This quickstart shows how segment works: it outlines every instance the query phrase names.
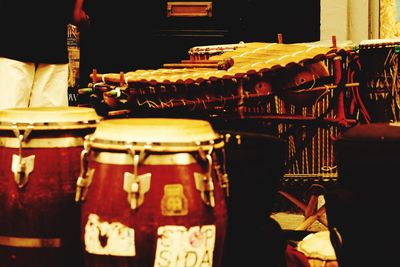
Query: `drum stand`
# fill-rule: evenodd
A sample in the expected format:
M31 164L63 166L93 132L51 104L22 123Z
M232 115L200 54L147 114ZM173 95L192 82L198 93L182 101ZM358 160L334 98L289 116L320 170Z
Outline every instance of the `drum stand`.
M356 124L356 120L346 118L345 111L344 97L346 88L354 86L358 86L358 84L347 84L345 72L342 68L342 60L340 56L333 59L333 69L335 81L331 89L333 90L327 105L323 104L323 113L307 121L305 117L294 117L290 118L290 126L283 134L285 139L291 138L296 141L300 142L297 146L293 140L294 152L289 157L286 168L290 168L298 162L302 162L307 157L307 147L311 142L313 146L320 146L314 144L313 138L319 139L315 142L324 142L320 145L325 147L325 152L328 156L321 159L320 156L312 156L312 160L320 161L318 165L320 169L324 172L327 167L326 173L321 173L312 175L311 173L297 174L293 171L289 171L287 176L296 180L310 180L312 183L306 191L311 194L307 202L302 201L287 191L282 189L277 192L284 197L301 210L304 216L304 220L293 230L300 231L306 231L313 223L317 221L328 228L328 223L325 204L320 201L324 197L325 191L325 186L318 181L324 182L325 180L335 178L334 168L333 149L332 145L333 139L329 127L338 127L339 132ZM319 149L316 153L324 153L324 147L321 152ZM320 133L323 129L327 133ZM331 115L333 110L334 117Z
M286 192L279 190L278 193L285 197L299 208L301 209L305 218L301 224L295 228L295 230L302 231L306 230L317 220L325 226L328 227L328 223L326 215L326 211L325 204L323 204L319 207L318 203L321 196L323 197L325 188L321 185L317 184L312 184L309 189L311 195L307 203L304 203Z

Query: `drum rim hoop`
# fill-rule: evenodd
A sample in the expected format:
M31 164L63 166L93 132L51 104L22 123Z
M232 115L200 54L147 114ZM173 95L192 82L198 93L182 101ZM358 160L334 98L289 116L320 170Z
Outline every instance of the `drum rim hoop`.
M52 130L75 129L83 129L92 127L96 127L96 126L100 121L101 120L97 120L93 119L95 120L86 120L70 122L35 122L31 123L25 122L14 122L6 121L0 122L0 130L12 130L14 126L15 127L19 129L25 129L31 126L33 126L33 130Z
M202 141L184 142L153 142L155 143L147 142L128 141L118 140L113 140L97 138L93 138L91 133L85 137L85 142L89 147L94 148L108 148L118 150L126 150L130 147L134 149L140 148L151 151L174 151L181 152L199 150L197 149L207 147L211 147L218 149L224 147L224 140L220 137L213 140ZM187 148L185 149L181 148Z

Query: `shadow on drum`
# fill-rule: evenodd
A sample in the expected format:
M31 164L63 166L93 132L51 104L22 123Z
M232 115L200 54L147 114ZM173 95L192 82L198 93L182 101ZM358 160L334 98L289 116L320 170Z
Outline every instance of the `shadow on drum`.
M223 267L236 266L240 263L250 266L260 266L260 263L265 262L265 266L285 266L285 256L286 240L278 223L269 217L280 180L283 174L286 156L286 141L271 135L246 131L228 130L221 130L215 125L216 131L225 136L226 169L229 176L230 186L230 195L228 199L228 228Z

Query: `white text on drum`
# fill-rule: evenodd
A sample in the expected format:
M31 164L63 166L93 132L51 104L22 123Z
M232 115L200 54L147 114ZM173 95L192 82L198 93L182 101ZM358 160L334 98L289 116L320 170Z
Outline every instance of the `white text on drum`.
M213 256L215 243L216 231L215 225L194 226L188 229L183 226L162 226L158 228L158 233L157 246L154 267L211 267L213 263Z

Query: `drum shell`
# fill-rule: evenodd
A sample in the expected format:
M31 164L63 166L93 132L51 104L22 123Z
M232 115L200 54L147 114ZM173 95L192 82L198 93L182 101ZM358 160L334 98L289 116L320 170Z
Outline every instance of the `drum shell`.
M228 202L231 207L231 213L241 213L238 217L247 221L250 217L255 220L262 219L271 212L273 200L278 186L284 172L284 165L286 158L286 142L282 139L267 134L239 131L220 131L225 137L228 133L231 137L226 143L225 147L226 155L226 166L230 179L230 187L231 195Z
M384 122L397 121L400 116L398 105L399 83L398 58L397 47L393 44L382 44L379 46L361 46L359 52L359 57L361 68L359 80L360 80L361 96L371 117L371 122Z
M395 260L388 256L397 252L397 248L388 243L390 239L387 234L391 236L398 236L399 232L396 220L388 216L399 207L395 198L398 193L398 187L395 179L400 160L399 154L400 144L400 128L398 124L384 123L358 124L341 134L335 142L335 154L338 166L338 186L328 190L325 196L326 200L327 214L331 231L331 239L335 249L340 266L370 265L388 266L393 264ZM339 234L342 241L340 243L336 230Z
M62 130L55 127L47 130L33 130L29 135L29 139L22 146L22 156L27 157L34 154L34 169L29 175L29 182L23 187L19 189L14 179L14 174L11 169L13 155L19 155L18 140L10 129L0 129L0 190L0 236L7 237L43 239L58 239L62 245L37 247L23 246L16 244L0 244L0 262L6 266L80 266L81 262L79 234L79 207L74 200L76 180L80 172L80 155L83 145L83 137L94 130L94 125L87 126L83 124L75 129L68 129Z
M258 266L260 262L266 262L266 266L285 266L285 257L286 239L278 223L269 217L273 207L279 184L284 174L287 146L286 141L272 135L242 130L237 130L245 125L242 121L238 123L236 130L230 130L215 123L214 128L225 137L226 167L230 183L230 195L228 201L228 228L224 256L224 267L240 265ZM233 121L227 124L232 126Z
M139 175L151 173L151 182L149 191L144 196L144 203L135 210L132 210L127 199L127 193L123 188L125 172L133 173L133 164L123 162L98 160L105 153L116 159L132 157L123 151L107 151L100 149L96 149L91 154L89 161L89 169L94 169L93 180L87 195L81 207L81 242L85 243L85 228L90 214L95 214L99 216L101 221L105 221L109 223L118 222L134 230L136 256L114 256L85 253L85 266L133 266L137 267L154 266L155 257L157 246L157 229L162 226L171 225L185 226L188 230L192 226L216 225L216 233L213 260L213 266L220 266L222 257L227 221L227 210L225 202L225 196L214 174L213 179L215 191L215 207L208 206L201 200L200 192L196 189L193 172L203 173L207 171L202 165L195 161L183 164L169 164L147 163L139 164L138 171ZM170 184L181 184L187 200L188 214L180 216L166 216L162 214L162 202L165 195L164 187ZM150 157L156 158L156 162L164 162L163 158L172 156L176 153L150 153Z

